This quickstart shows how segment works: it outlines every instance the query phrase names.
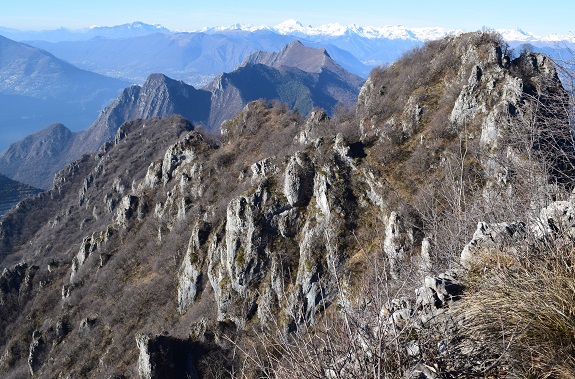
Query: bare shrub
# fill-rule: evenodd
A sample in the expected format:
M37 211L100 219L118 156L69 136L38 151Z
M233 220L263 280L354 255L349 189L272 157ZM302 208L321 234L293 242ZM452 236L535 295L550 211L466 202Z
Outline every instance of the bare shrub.
M265 310L270 314L269 320L276 320L275 324L260 328L251 339L235 342L228 338L236 347L240 353L239 377L287 378L398 378L407 375L414 364L424 359L424 348L434 347L427 351L435 350L436 343L416 323L417 318L410 306L414 271L405 275L405 279L394 283L388 276L388 259L382 251L382 238L374 240L372 245L360 248L350 260L348 274L337 273L333 262L328 263L329 276L322 277L321 281L330 281L338 290L338 303L323 307L321 313L315 316L315 322L309 321L304 314L288 314L292 320L303 320L288 331L276 318L272 309Z

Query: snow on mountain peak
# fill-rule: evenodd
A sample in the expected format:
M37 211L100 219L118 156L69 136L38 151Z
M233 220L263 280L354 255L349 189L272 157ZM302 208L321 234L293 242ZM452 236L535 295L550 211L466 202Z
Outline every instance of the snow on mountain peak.
M261 30L271 30L273 29L265 25L260 25L246 24L237 23L229 26L208 27L204 27L197 32L212 33L230 31L242 31L253 32Z
M336 37L353 34L366 38L373 39L381 38L426 41L432 39L438 39L454 32L454 31L438 27L418 28L414 28L410 29L403 26L385 26L381 27L365 26L361 26L356 24L348 25L342 25L338 23L332 23L321 25L316 27L310 26L304 26L301 22L291 19L276 25L273 29L277 32L284 35L309 36L317 36Z
M239 24L225 27L205 27L199 31L204 32L245 31L269 30L284 35L291 35L301 38L312 37L339 37L349 35L355 35L363 38L374 39L406 40L423 42L442 38L448 35L461 34L463 30L448 29L440 27L425 27L409 28L403 25L393 26L361 26L356 24L348 25L342 25L338 23L329 23L315 27L310 25L306 26L295 19L289 19L272 27L263 25L259 26ZM523 42L533 42L542 41L546 42L559 41L575 42L575 36L557 35L538 36L520 29L496 29L506 41Z
M289 19L275 26L275 28L279 29L288 28L304 28L303 24L300 22L294 19Z

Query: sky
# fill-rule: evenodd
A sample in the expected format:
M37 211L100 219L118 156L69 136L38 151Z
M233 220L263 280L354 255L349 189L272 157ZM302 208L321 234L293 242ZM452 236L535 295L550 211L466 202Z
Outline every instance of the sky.
M78 29L91 26L111 26L139 21L152 24L160 24L172 30L185 31L197 30L207 26L228 26L236 23L274 26L288 19L295 19L306 25L317 26L328 23L353 24L369 26L403 25L407 27L427 27L434 26L471 31L487 28L521 29L537 35L554 34L575 34L575 2L566 0L535 1L531 0L474 0L402 0L398 1L376 0L336 0L320 1L300 0L234 1L212 0L100 0L96 1L60 0L31 0L19 1L7 0L0 3L0 26L25 30L41 30L61 28Z

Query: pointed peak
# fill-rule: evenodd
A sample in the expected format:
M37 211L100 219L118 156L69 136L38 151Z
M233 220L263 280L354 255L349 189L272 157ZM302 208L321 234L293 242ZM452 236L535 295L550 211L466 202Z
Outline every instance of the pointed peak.
M299 40L295 40L293 41L288 44L287 44L285 48L288 48L292 46L304 46L302 42Z
M279 54L287 55L294 54L314 56L322 55L331 58L331 57L325 48L315 48L304 45L300 40L295 40L288 44L281 50Z
M153 73L148 76L148 77L144 83L142 87L155 86L162 84L165 85L168 83L176 81L172 79L165 75L161 73Z
M149 75L146 81L161 80L166 80L168 77L165 75L161 73L153 73Z

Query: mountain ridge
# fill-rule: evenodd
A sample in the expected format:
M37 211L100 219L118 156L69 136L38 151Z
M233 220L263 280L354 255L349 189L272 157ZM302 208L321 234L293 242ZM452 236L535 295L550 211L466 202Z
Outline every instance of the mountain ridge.
M239 372L243 377L299 377L310 372L315 377L370 377L378 370L387 377L437 378L436 373L462 377L516 374L515 357L529 370L544 358L519 352L508 358L508 336L517 331L517 319L501 314L474 319L493 328L492 346L481 346L484 334L458 334L474 320L463 316L482 288L467 280L496 281L498 268L516 277L520 288L526 284L517 260L507 259L516 251L533 265L532 250L514 247L529 233L546 242L556 234L563 245L574 233L572 188L558 185L559 166L567 161L550 161L545 154L558 147L575 159L573 146L552 145L571 135L570 118L554 118L553 128L541 130L548 139L533 141L523 123L542 103L558 110L566 97L551 59L528 51L511 60L497 35L478 32L431 42L405 56L394 65L374 70L360 92L354 113L330 117L316 109L307 118L275 102L255 100L222 127L221 139L208 138L180 116L127 122L100 151L71 163L57 177L53 189L23 203L0 222L0 352L0 373L7 377L185 378L190 377L216 378ZM537 328L530 295L523 328ZM572 254L566 269L571 272L566 287L573 282ZM552 347L572 340L571 330ZM550 205L540 216L534 204ZM542 293L540 282L535 280L535 297ZM548 254L540 260L549 268ZM535 93L541 104L531 104Z
M262 98L274 99L287 103L289 107L296 108L303 114L308 114L314 106L324 108L330 116L334 113L336 106L353 107L364 79L348 72L331 59L325 50L319 50L294 42L277 53L255 53L252 63L246 64L227 74L221 74L208 86L198 90L182 81L174 80L161 73L151 74L142 86L136 85L125 88L116 99L101 111L97 119L85 130L68 134L63 138L62 130L67 129L62 125L52 126L13 144L0 154L0 172L12 178L46 190L51 187L54 175L68 163L98 150L101 145L113 139L119 127L125 122L136 119L146 119L178 114L188 119L196 125L200 125L218 133L221 123L235 116L248 102ZM259 59L272 65L256 63Z
M418 27L412 27L401 25L392 25L376 26L352 24L348 25L343 25L336 22L312 26L306 26L294 19L288 19L276 25L258 25L238 23L224 26L205 26L199 29L185 30L171 30L158 24L149 24L138 21L130 23L112 26L92 26L87 28L71 30L66 28L38 31L30 31L0 27L0 33L14 36L22 40L28 40L41 39L53 42L62 41L64 37L70 40L89 39L97 36L112 38L126 38L156 33L203 32L208 33L270 31L284 35L337 37L349 34L356 34L366 38L407 39L423 42L442 38L450 34L459 34L465 32L461 29L451 29L438 26ZM553 33L541 35L535 34L517 27L515 28L496 28L497 32L503 35L504 39L508 41L533 42L535 41L548 42L566 41L575 44L575 37L571 34L561 34ZM49 38L51 32L55 37Z

